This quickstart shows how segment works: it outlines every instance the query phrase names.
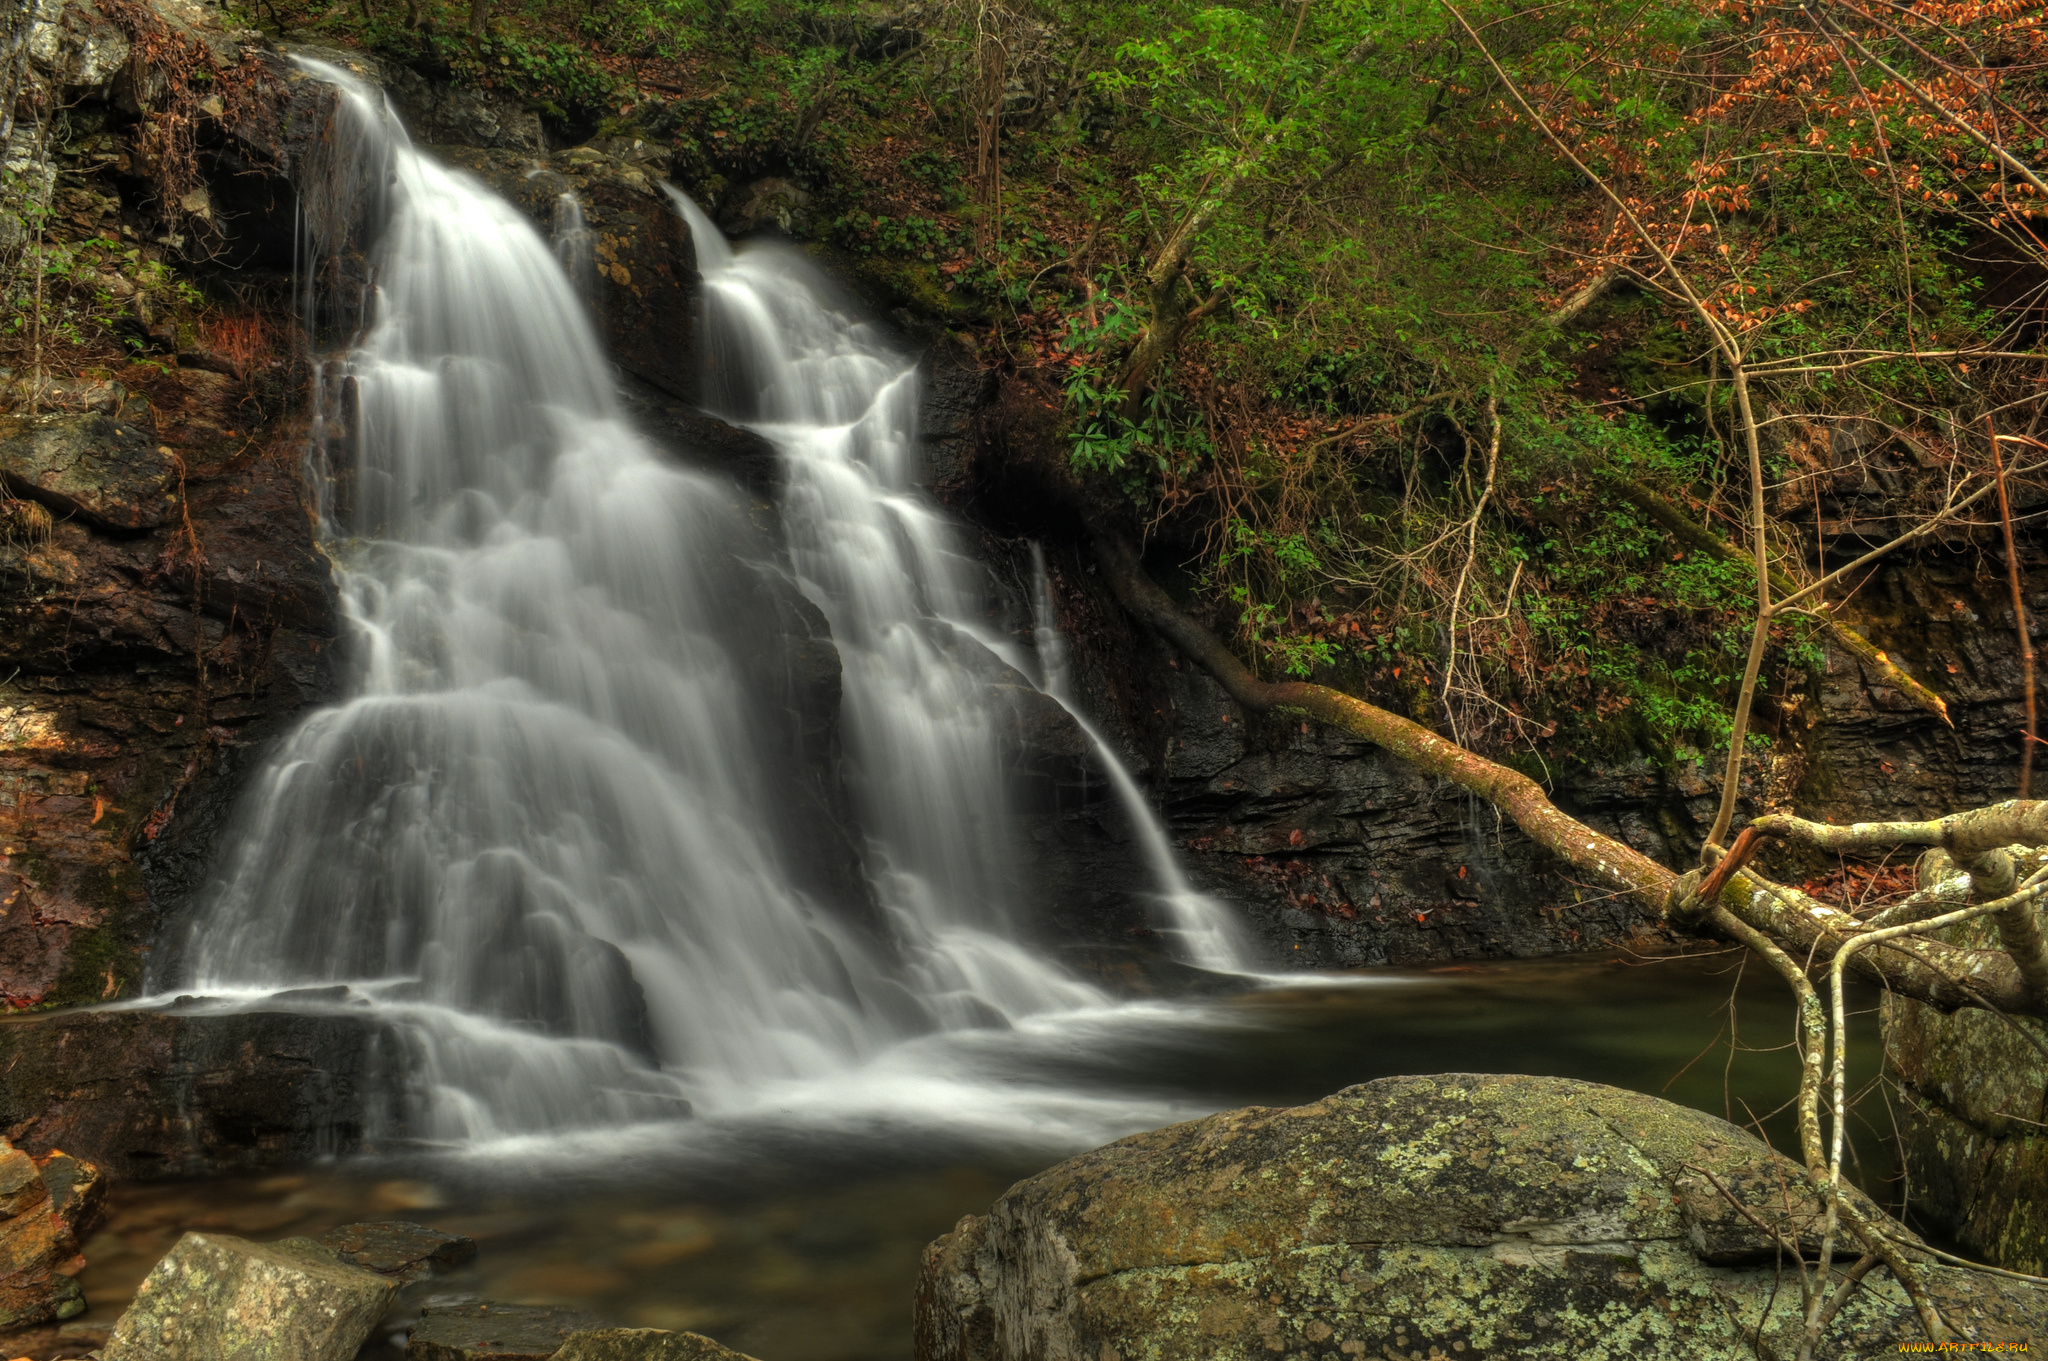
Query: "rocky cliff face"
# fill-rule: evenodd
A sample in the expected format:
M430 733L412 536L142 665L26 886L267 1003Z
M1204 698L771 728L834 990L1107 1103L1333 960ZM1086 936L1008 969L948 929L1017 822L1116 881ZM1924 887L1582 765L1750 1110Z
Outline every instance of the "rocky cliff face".
M274 201L291 154L289 89L267 82L220 94L181 104L192 62L242 72L254 49L209 7L170 0L152 9L104 11L87 0L45 0L35 11L9 154L20 221L41 228L33 249L73 272L49 285L45 359L76 363L93 358L81 326L123 335L126 357L74 371L6 373L0 422L0 995L9 1005L111 999L133 990L156 925L195 885L247 754L329 689L335 625L327 565L313 543L300 478L304 436L290 331L275 324L290 282L261 263L266 254L291 265L289 194L280 244ZM178 270L229 266L242 269L233 328L199 325L192 290L165 283ZM200 177L173 205L151 199L169 116L192 119L191 166ZM93 242L108 267L88 280L76 276ZM185 247L211 263L180 265Z

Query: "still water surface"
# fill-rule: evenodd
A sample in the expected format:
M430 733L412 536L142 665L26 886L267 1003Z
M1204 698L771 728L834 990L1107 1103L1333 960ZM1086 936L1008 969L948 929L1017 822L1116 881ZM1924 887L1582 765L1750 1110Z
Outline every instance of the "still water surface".
M410 1218L478 1239L477 1262L430 1285L438 1294L577 1306L633 1325L695 1330L766 1361L906 1361L911 1299L922 1247L964 1215L983 1211L1009 1184L1083 1148L1132 1130L1238 1105L1295 1105L1379 1076L1450 1071L1515 1072L1594 1080L1654 1093L1746 1123L1779 1107L1795 1085L1790 1006L1777 982L1732 954L1674 960L1592 959L1457 966L1433 971L1371 971L1205 1002L1125 1006L1089 1022L989 1035L979 1051L952 1042L851 1079L838 1101L810 1089L786 1106L579 1141L510 1143L457 1156L343 1164L268 1180L120 1188L110 1224L87 1249L88 1321L110 1322L179 1232L200 1227L262 1239L308 1234L363 1218ZM1864 1182L1877 1190L1889 1175L1882 1096L1871 1097L1858 1132ZM1866 1015L1855 1060L1859 1085L1876 1072L1875 1016ZM923 1088L918 1066L978 1068L978 1088L943 1070ZM1782 1115L1763 1120L1774 1144L1790 1147L1791 1125ZM952 1093L963 1109L935 1109L932 1094ZM1727 1045L1731 997L1739 1049Z

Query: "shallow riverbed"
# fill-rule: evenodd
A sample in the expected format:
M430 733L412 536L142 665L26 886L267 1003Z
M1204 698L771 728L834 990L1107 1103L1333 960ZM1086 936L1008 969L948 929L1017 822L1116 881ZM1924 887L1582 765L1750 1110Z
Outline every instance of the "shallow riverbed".
M1728 954L1666 961L1608 959L1475 965L1318 978L1215 1001L1124 1006L1050 1026L911 1047L838 1087L791 1089L744 1111L563 1142L520 1141L480 1150L334 1165L262 1180L117 1187L108 1224L87 1247L87 1324L111 1324L149 1269L183 1231L198 1227L263 1239L312 1234L360 1218L408 1218L476 1238L482 1251L473 1265L430 1284L435 1295L571 1305L636 1325L697 1330L766 1361L905 1361L920 1249L963 1215L983 1211L1010 1183L1070 1154L1124 1133L1240 1104L1296 1104L1378 1076L1448 1071L1519 1072L1597 1080L1653 1093L1744 1122L1760 1116L1774 1143L1789 1147L1790 1124L1777 1110L1793 1090L1789 1003L1777 982ZM1882 1196L1890 1189L1881 1094L1863 1103L1861 1180ZM91 1334L76 1328L69 1348L44 1335L4 1355L82 1355ZM1855 1061L1859 1086L1876 1073L1875 1017L1866 1013ZM398 1355L384 1340L364 1357ZM1732 1015L1740 1048L1727 1046Z

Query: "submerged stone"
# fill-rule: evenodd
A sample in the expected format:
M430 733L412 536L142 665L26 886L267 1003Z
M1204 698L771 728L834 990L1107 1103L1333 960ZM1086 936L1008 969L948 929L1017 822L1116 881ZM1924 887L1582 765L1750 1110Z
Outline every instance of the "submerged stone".
M1543 1356L1688 1361L1795 1353L1802 1322L1797 1288L1784 1289L1777 1239L1817 1247L1820 1210L1799 1168L1728 1122L1648 1096L1561 1078L1453 1075L1380 1079L1297 1109L1241 1109L1123 1140L1066 1162L1012 1188L985 1217L970 1217L928 1248L915 1309L919 1361L1010 1361L1049 1356L1245 1361L1267 1357ZM1952 1269L1927 1267L1923 1276L1952 1322L1974 1341L2008 1342L2048 1333L2048 1291ZM1924 1339L1905 1291L1880 1267L1831 1325L1818 1356L1857 1357ZM1862 1214L1888 1223L1874 1204L1854 1198Z
M597 1329L574 1333L554 1356L553 1361L749 1361L753 1359L698 1334L651 1329Z
M104 1361L351 1361L383 1314L397 1286L390 1279L343 1262L315 1240L299 1238L261 1244L222 1234L187 1233L145 1280L134 1302L117 1322L104 1350Z
M488 1303L428 1308L411 1330L406 1355L407 1361L551 1361L572 1334L602 1326L599 1320L564 1308Z
M464 1264L476 1257L477 1243L466 1236L447 1234L410 1222L384 1221L343 1225L323 1235L319 1242L334 1251L342 1261L408 1283L430 1276L436 1268L447 1269Z

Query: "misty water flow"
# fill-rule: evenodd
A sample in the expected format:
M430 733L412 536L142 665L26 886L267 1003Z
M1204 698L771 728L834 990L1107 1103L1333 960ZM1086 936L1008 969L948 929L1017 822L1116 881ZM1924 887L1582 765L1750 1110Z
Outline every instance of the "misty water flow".
M551 232L557 256L577 295L587 306L594 309L598 298L593 234L588 226L580 203L572 192L558 194L552 215Z
M1091 742L1145 854L1146 862L1158 887L1159 928L1172 943L1177 956L1188 963L1213 970L1240 973L1249 969L1249 951L1227 905L1194 887L1187 877L1161 818L1109 742L1074 703L1069 693L1068 652L1059 630L1042 547L1031 544L1033 637L1041 673L1041 687L1064 707Z
M304 63L339 90L327 211L367 203L371 282L361 334L321 363L319 409L331 427L322 518L351 638L344 700L307 717L251 782L215 882L184 940L161 952L152 987L246 1003L288 989L344 985L296 1005L372 1006L408 1036L403 1078L413 1136L462 1147L511 1136L652 1127L684 1115L809 1110L828 1123L859 1111L983 1121L1068 1143L1097 1140L1183 1111L1125 1095L1066 1091L1046 1056L1103 1041L1104 1028L1165 1023L1163 1007L1113 1007L1022 940L1017 862L991 686L1020 679L973 637L983 579L935 508L912 488L915 368L844 311L794 252L729 248L700 229L714 405L771 437L787 458L786 556L749 524L732 487L665 458L621 417L612 371L558 253L508 202L414 150L382 96L334 67ZM867 874L853 893L821 876L795 808L804 767L789 645L809 629L799 588L824 610L844 666L843 728ZM557 235L565 255L581 225L568 203ZM331 217L310 224L314 243L341 236Z

